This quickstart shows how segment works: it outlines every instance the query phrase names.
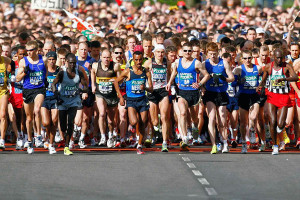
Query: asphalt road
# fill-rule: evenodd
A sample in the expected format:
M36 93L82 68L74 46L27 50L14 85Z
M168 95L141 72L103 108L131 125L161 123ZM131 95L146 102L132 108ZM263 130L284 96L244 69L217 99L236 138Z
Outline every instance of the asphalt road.
M72 156L64 156L61 151L56 155L49 155L45 152L37 152L33 155L28 155L24 152L5 151L0 153L0 199L126 199L131 200L140 199L159 199L164 200L173 199L298 199L298 191L300 187L300 175L299 170L300 154L287 153L274 156L269 153L252 153L244 155L237 153L211 155L207 153L187 152L176 152L162 153L157 151L149 152L144 155L138 155L133 151L101 151L87 152L83 151L77 152Z

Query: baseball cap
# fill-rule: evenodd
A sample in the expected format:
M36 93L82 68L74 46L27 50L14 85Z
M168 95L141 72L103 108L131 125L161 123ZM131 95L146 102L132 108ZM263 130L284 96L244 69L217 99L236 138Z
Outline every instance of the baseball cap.
M139 51L143 53L144 53L144 49L143 49L142 45L136 45L134 48L134 52Z
M164 45L160 44L156 44L153 51L154 53L155 51L160 49L165 50L165 49Z
M265 30L262 28L260 27L256 29L256 33L259 34L263 33L264 34L265 34Z
M202 32L199 34L199 39L207 39L208 37L206 33Z
M56 59L57 59L57 55L56 52L52 51L51 51L47 53L46 56L47 58L54 57Z

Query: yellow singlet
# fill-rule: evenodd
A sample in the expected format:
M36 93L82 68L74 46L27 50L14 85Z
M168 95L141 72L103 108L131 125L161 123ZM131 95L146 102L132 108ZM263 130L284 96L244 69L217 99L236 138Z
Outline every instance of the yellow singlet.
M0 60L0 97L1 97L6 94L7 94L8 90L7 85L7 73L5 64L4 59L1 55Z

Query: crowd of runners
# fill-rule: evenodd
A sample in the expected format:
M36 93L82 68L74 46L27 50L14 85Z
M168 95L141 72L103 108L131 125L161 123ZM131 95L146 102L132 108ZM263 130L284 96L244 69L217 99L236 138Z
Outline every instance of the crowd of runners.
M300 106L300 60L299 31L297 27L297 21L299 1L295 0L293 7L284 10L280 7L272 8L242 8L238 6L221 7L207 2L188 9L182 1L172 7L157 2L153 5L147 0L138 9L130 2L123 2L122 6L115 4L95 4L79 1L78 8L69 8L70 12L97 28L98 34L88 36L78 31L63 11L32 10L29 3L13 5L6 3L0 3L0 110L1 130L0 149L5 149L5 136L12 132L16 137L16 150L27 149L28 154L34 153L34 146L49 149L49 154L56 154L56 146L64 148L64 155L72 155L73 148L88 148L87 144L112 148L137 148L137 154L144 154L142 147L151 147L161 140L161 152L168 152L174 142L180 142L180 149L188 151L191 145L200 145L208 142L212 144L211 155L219 152L226 153L241 144L241 153L247 153L248 149L257 147L259 152L271 147L273 156L285 150L287 144L292 143L297 148L300 144L299 126Z

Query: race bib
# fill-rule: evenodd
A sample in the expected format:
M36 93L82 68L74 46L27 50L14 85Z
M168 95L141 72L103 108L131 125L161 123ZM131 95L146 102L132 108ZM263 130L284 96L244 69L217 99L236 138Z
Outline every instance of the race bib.
M5 80L5 76L4 72L1 72L0 75L0 85L1 87L4 86Z
M255 89L257 86L257 76L245 76L246 82L244 84L244 88L251 89Z
M192 73L180 73L180 81L181 79L183 83L181 83L181 86L186 87L190 87L193 83L194 80L193 75Z
M63 95L67 97L68 98L76 96L77 90L78 89L76 85L72 86L66 86L64 87L64 91Z
M30 72L29 76L30 78L30 84L35 85L41 85L43 83L42 76L43 78L43 73L41 72Z
M131 85L131 89L132 93L139 94L143 93L144 91L145 90L141 90L141 85L145 84L145 79L140 79L142 80L132 80Z

